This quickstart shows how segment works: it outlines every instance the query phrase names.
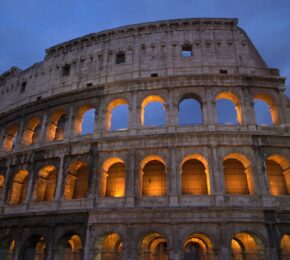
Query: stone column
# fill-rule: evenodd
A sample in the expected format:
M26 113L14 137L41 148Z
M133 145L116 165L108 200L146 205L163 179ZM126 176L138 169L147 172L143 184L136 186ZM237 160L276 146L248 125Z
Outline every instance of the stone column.
M5 176L3 187L2 193L0 199L0 207L4 206L6 201L7 201L8 194L9 188L8 186L9 184L8 180L10 179L11 168L10 167L10 159L9 161L9 165L8 163L7 168L4 178Z
M39 138L39 144L42 144L44 142L46 130L47 120L47 113L44 113L43 118L42 116L41 126Z
M130 135L135 135L136 133L136 129L138 125L138 115L139 117L137 110L137 105L136 98L137 100L136 94L134 91L133 94L131 96L131 106L129 106L129 122L128 126L130 133Z
M32 200L33 193L34 191L35 179L37 178L38 174L34 166L34 160L33 160L29 163L28 168L28 173L29 171L28 179L29 177L28 182L26 196L24 200L24 203L28 206L29 204Z
M168 114L167 119L168 117L167 125L169 133L170 132L175 132L175 129L178 125L178 119L179 121L178 112L178 104L176 104L176 101L174 97L174 93L173 91L169 91L168 106Z
M59 202L62 197L63 197L63 193L64 181L65 181L64 176L64 156L63 154L60 158L59 168L58 171L57 182L55 194L55 201Z
M170 206L178 206L179 203L178 198L177 175L179 173L176 166L176 149L174 148L170 148L170 166L166 174L167 174L167 179L169 183L167 185L168 189L168 193L170 200Z
M74 115L73 116L74 111L74 108L72 104L70 104L68 115L68 119L65 125L64 135L64 139L70 139L73 135L74 126L73 123L74 119L73 121Z
M84 260L88 260L90 256L90 231L91 227L89 223L87 225L86 232L86 236L84 248L83 254L83 258Z
M16 140L14 141L15 145L15 147L13 149L17 148L16 149L16 150L20 148L23 136L24 128L24 119L21 119L19 129L17 133Z
M134 188L135 170L135 150L130 150L127 155L126 168L127 168L126 173L126 186L125 190L126 198L126 206L131 207L135 206L134 205Z

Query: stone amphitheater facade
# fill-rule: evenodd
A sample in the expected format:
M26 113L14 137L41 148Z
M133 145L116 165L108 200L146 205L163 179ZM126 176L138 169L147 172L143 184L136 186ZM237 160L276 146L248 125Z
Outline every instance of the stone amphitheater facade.
M245 32L237 26L237 19L179 19L132 25L83 36L47 49L45 59L24 70L14 67L0 76L0 145L0 259L64 259L68 260L87 259L110 260L131 259L151 260L182 259L290 259L290 103L285 94L285 78L281 77L277 69L268 68ZM201 108L202 124L179 125L179 104L186 99L198 100ZM238 124L217 124L216 103L221 99L226 99L235 104ZM146 126L144 112L150 102L159 102L165 110L165 126ZM268 105L273 125L266 126L257 124L254 107L255 99L264 101ZM112 113L120 104L128 108L128 125L126 129L115 130L111 128ZM84 113L95 108L94 129L90 134L82 134Z

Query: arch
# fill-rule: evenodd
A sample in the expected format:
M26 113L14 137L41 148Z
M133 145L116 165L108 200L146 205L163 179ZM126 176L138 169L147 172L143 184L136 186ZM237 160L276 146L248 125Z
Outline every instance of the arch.
M1 200L2 192L4 187L5 179L4 174L1 174L0 172L0 198Z
M93 105L87 104L80 107L79 108L75 117L74 128L74 133L77 135L93 133L94 131L94 118L96 109L95 109Z
M3 142L3 149L6 151L12 151L16 144L17 137L19 129L18 123L17 125L16 123L10 126L10 127L6 129Z
M273 195L290 195L290 163L286 157L277 154L273 154L266 159L266 170L268 179L269 189L270 193Z
M117 157L111 157L104 162L102 168L101 178L100 185L100 196L103 197L123 197L125 194L125 178L126 172L125 174L126 169L125 164L123 160Z
M48 141L54 141L61 140L64 138L64 134L66 123L67 115L64 110L59 110L61 111L57 111L50 116L49 121L47 125L46 133L46 137Z
M44 237L40 235L32 235L27 241L24 246L22 250L21 257L20 259L24 260L29 259L45 259L45 253L46 245Z
M26 197L27 188L28 180L28 176L29 174L27 170L19 170L14 176L11 186L10 190L9 203L10 204L19 204L23 203Z
M215 259L214 248L212 241L205 235L201 233L194 233L189 236L188 236L183 245L184 257L185 260L196 259Z
M253 174L252 167L250 162L244 155L237 153L233 153L226 156L223 161L224 172L224 176L225 190L227 194L237 195L241 195L254 194L254 187Z
M166 195L167 191L166 170L166 165L164 161L161 157L154 155L150 155L152 156L148 156L142 160L140 164L141 170L141 180L140 182L141 186L142 196L162 196Z
M242 117L242 109L240 100L237 96L237 95L233 93L228 91L226 91L219 93L216 97L216 101L223 100L227 100L233 103L235 107L236 121L237 123L241 125L242 123L243 118ZM224 121L223 118L221 118L219 111L219 104L217 101L217 118L218 122L222 122ZM224 105L225 104L221 104L221 110ZM235 125L235 122L229 122L230 124L234 123ZM223 117L224 115L224 110L222 115Z
M280 123L279 113L277 104L276 103L273 98L268 94L263 93L259 93L254 96L254 101L256 100L260 100L266 103L269 107L269 112L271 116L272 124L275 125L279 125ZM255 108L255 110L257 116L257 112Z
M195 96L191 94L187 94L182 97L182 98L179 103L178 110L179 114L178 115L179 121L179 125L192 125L201 124L203 123L202 106L200 100L200 98Z
M64 199L68 200L75 199L81 199L86 197L88 192L89 169L89 167L85 161L78 160L70 164L67 170L65 183L64 192Z
M122 105L125 105L127 108L127 115L128 113L128 108L129 104L127 100L123 99L114 99L107 105L106 114L106 129L109 130L116 130L119 128L113 129L112 128L113 125L115 127L116 122L112 120L116 120L114 119L116 118L112 117L113 110L118 109L116 108ZM128 114L127 116L127 127L124 128L128 128Z
M206 160L205 160L203 156L199 155L190 155L192 156L187 156L187 159L182 161L181 172L182 194L185 195L196 195L209 194L209 188L208 190L209 185L209 181L207 164ZM202 158L202 159L206 164L205 164L200 160L196 158Z
M145 109L149 103L155 102L160 103L163 107L164 111L161 116L162 116L164 122L165 124L165 110L166 112L165 105L165 101L161 96L157 95L150 95L143 99L142 103L141 104L141 116L140 114L141 120L141 124L142 126L147 125L146 122L145 113ZM163 123L159 124L162 125L162 124ZM155 123L154 125L156 125Z
M56 185L56 176L57 170L55 166L51 165L46 165L39 170L37 178L34 189L33 200L39 202L50 202L54 200Z
M286 260L290 258L290 235L288 234L284 234L281 239L280 244L280 249L281 259L284 260L284 259Z
M9 260L13 260L15 247L15 241L10 235L0 239L0 255L1 259Z
M95 252L94 259L97 260L108 260L106 259L115 260L121 260L124 258L122 257L123 251L123 243L121 238L119 234L114 232L113 233L109 233L105 234L98 239L95 245Z
M263 259L263 246L261 241L254 235L247 232L240 232L236 234L235 235L231 241L231 243L232 259L235 260L245 259L258 260Z
M148 234L142 239L140 248L141 250L141 260L156 260L154 259L168 260L168 251L167 240L165 236L160 234L161 233L153 232Z
M81 259L82 256L83 244L79 235L75 233L68 233L61 237L57 244L56 252L55 255L55 259Z
M41 126L40 127L41 119L38 117L33 117L26 123L23 134L22 143L23 145L28 146L33 144L37 144L39 141Z

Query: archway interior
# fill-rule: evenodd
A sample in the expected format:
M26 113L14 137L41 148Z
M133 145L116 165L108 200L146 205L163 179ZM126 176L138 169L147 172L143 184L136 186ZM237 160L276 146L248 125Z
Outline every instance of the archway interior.
M38 117L32 117L27 123L24 129L22 141L22 144L26 146L34 144L37 144L39 141L41 126L41 119Z
M162 196L166 195L166 175L165 166L161 161L157 160L152 160L147 163L146 164L143 169L142 184L142 195L145 196Z
M109 130L124 130L128 128L129 126L129 104L127 100L123 99L115 99L108 104L106 114L106 129Z
M68 200L75 199L81 199L86 197L87 195L88 190L89 168L86 162L78 160L70 164L67 171L66 176L64 191L64 199Z
M50 202L54 200L56 185L56 167L52 165L47 165L39 170L37 179L35 185L34 193L33 196L33 200L39 202Z
M117 162L110 166L110 167L107 173L106 185L106 189L105 196L108 197L123 197L125 194L125 164L122 162Z
M255 99L254 102L254 107L256 118L256 123L259 125L273 125L270 109L270 106L264 101L259 99Z
M84 113L82 117L81 131L80 131L82 135L91 134L94 132L95 113L97 111L93 108L92 108L90 109L89 109L85 112Z
M242 233L237 233L234 237L231 242L231 246L232 254L234 260L243 259L245 258L242 257L251 257L252 260L259 259L262 252L262 249L261 242L255 237L254 236L244 232L240 232ZM246 258L246 259L250 259L250 258Z
M283 256L287 257L284 259L289 259L290 257L290 235L288 234L284 234L282 238L280 244L280 248L282 256Z
M98 240L95 247L97 252L96 255L95 260L121 260L122 258L123 245L122 241L120 237L117 233L111 233L103 236L99 239Z
M5 179L4 174L1 174L0 172L0 199L2 195L2 193L4 186Z
M14 124L8 128L5 132L5 135L3 143L3 149L6 151L12 151L16 145L17 138L19 127L17 124Z
M27 170L19 170L15 175L13 179L12 185L10 191L9 204L20 204L24 202L26 195L28 179L28 176L29 174Z
M156 260L154 259L163 260L168 260L168 249L166 237L158 233L150 233L142 240L141 245L141 260Z
M83 248L81 239L79 235L75 234L67 234L61 238L58 244L57 253L58 259L70 260L71 258L69 257L75 257L75 259L79 259L81 251Z
M202 124L203 122L202 114L202 110L200 102L196 99L192 98L184 98L179 104L179 116L178 114L179 121L179 125L191 125Z
M15 245L15 240L14 240L9 236L7 237L1 238L0 243L0 259L3 259L12 260L14 255Z
M207 178L205 166L204 167L203 163L198 160L194 159L191 159L182 164L182 194L185 195L199 195L208 194L207 182Z
M141 104L141 125L144 126L164 126L166 122L166 115L165 102L163 98L162 97L153 95L154 96L149 96L144 99Z

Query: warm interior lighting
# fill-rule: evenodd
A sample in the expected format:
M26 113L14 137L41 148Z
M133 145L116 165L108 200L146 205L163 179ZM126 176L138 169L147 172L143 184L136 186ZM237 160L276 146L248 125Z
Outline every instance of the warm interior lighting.
M112 121L112 113L113 109L114 109L121 105L129 105L128 101L124 99L116 99L112 101L107 105L106 116L106 130L110 130L111 129Z
M26 195L28 179L28 174L29 174L27 170L19 170L15 175L13 179L12 186L11 185L10 193L9 204L19 204L23 202L24 202Z

